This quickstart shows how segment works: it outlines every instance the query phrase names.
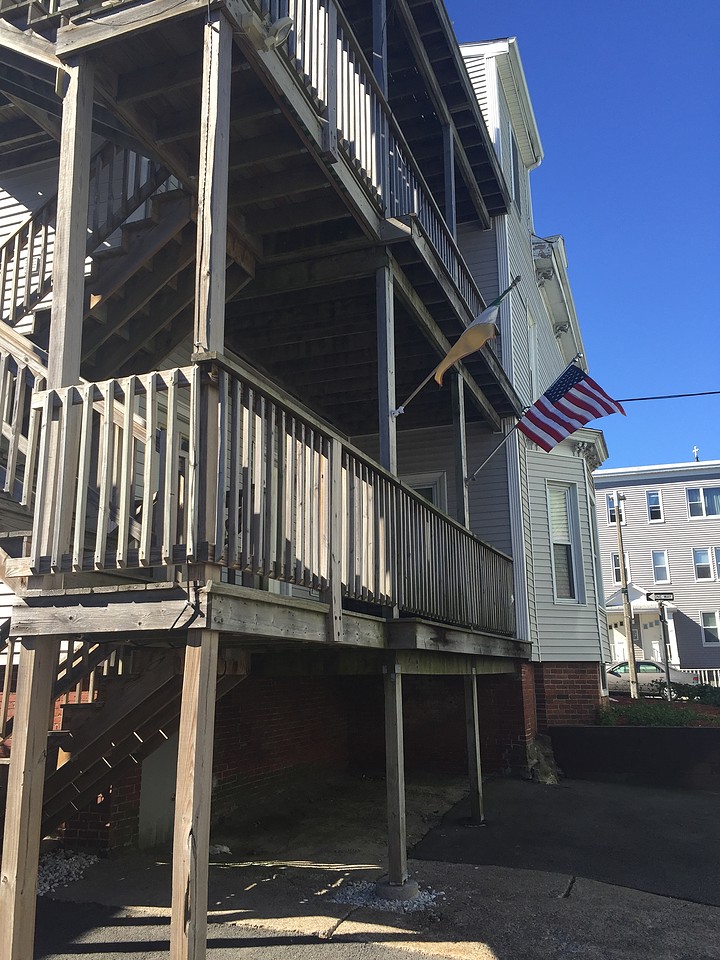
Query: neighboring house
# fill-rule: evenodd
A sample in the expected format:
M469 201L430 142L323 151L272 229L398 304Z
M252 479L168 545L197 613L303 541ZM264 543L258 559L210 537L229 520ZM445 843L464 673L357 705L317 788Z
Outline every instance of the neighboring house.
M647 658L662 661L662 641L657 604L646 601L646 592L673 592L675 601L667 604L671 662L689 670L718 670L720 666L720 460L599 470L593 475L597 492L603 578L617 659L625 657L625 641L620 590L620 569L616 522L615 491L626 498L620 501L620 518L633 618L634 640Z
M590 721L605 694L603 665L610 657L597 558L596 509L591 473L608 455L601 432L593 428L577 431L548 454L515 432L506 446L482 471L471 489L492 490L492 498L506 510L490 518L479 517L473 528L479 535L496 543L496 527L503 518L503 546L514 558L517 635L532 642L539 723ZM584 349L569 281L563 237L540 238L535 235L528 174L542 161L543 152L515 38L461 45L466 65L512 194L508 215L496 218L490 230L482 231L470 223L459 230L459 244L488 298L497 295L518 274L522 281L502 305L499 344L502 363L523 404L529 406ZM497 442L495 437L472 449L471 471ZM585 357L578 362L587 370Z

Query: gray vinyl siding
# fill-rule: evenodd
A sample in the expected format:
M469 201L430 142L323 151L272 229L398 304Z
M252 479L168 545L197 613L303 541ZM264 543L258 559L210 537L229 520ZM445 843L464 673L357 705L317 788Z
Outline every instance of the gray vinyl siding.
M598 503L598 514L604 584L607 597L619 589L612 577L611 557L618 552L616 527L607 523L606 496L616 488L625 494L625 523L622 528L624 552L628 555L631 581L641 589L671 591L675 596L674 604L678 609L673 618L681 666L688 668L720 668L720 647L703 645L699 612L720 610L720 583L713 550L720 547L720 517L689 518L686 491L688 487L720 487L720 463L713 467L700 463L679 466L673 474L645 474L641 477L623 476L621 471L613 471L611 477L603 478L603 471L594 474ZM692 548L710 549L713 572L713 580L696 582ZM667 550L670 582L655 585L652 564L652 550ZM648 522L645 492L650 490L662 493L663 522Z
M497 240L496 229L484 230L480 229L476 223L458 225L457 244L486 302L490 302L500 294L498 275L497 248Z
M585 463L582 458L564 453L564 448L556 448L553 453L527 452L533 548L535 592L537 609L538 633L537 643L539 659L543 661L601 661L605 637L601 635L598 620L597 593L594 576L591 527L591 514L585 479ZM578 512L578 565L582 576L584 596L583 602L555 601L554 593L550 533L547 500L547 481L572 484L576 492Z
M471 530L476 536L505 553L511 554L510 516L505 457L500 453L488 463L479 476L469 487L469 499ZM453 430L447 426L422 430L401 431L398 435L398 474L401 479L444 473L447 487L447 513L453 517L457 517L457 508ZM473 471L497 445L502 438L499 434L489 434L481 424L467 423L467 445L469 472ZM353 442L370 456L378 459L378 436L354 437Z

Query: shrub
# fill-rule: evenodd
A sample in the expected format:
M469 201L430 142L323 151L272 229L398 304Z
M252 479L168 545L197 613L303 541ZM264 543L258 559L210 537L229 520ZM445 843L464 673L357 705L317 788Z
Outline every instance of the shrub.
M720 688L705 684L687 684L671 683L673 698L707 705L720 706ZM651 685L653 695L666 698L666 681L653 681Z
M676 703L660 702L651 703L644 701L639 701L635 704L623 705L614 705L600 710L598 719L599 725L618 726L622 725L643 726L696 726L700 723L713 725L720 724L720 717L703 715L689 707L684 707Z

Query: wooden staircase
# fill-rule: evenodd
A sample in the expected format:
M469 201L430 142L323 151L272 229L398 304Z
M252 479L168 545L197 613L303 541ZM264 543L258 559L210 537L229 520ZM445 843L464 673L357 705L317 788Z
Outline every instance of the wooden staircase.
M118 657L120 645L80 645L60 661L53 697L62 703L62 728L50 732L48 749L43 809L42 832L47 835L72 816L90 805L97 797L139 764L178 730L180 715L183 651L149 651L142 655L140 669L121 674L108 665ZM218 680L217 697L222 697L246 677L244 673L222 675ZM1 728L0 743L11 742L12 717L8 717ZM7 756L0 772L0 822L4 811L4 772L7 767ZM11 690L13 670L5 673L4 704ZM99 669L108 672L96 688L93 677ZM14 642L8 641L7 660L12 663ZM67 698L75 690L74 701Z

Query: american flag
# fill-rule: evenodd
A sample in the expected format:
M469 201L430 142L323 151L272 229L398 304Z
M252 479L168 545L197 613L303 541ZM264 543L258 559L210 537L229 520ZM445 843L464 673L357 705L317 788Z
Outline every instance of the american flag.
M614 400L591 378L575 364L570 364L550 387L525 413L517 425L518 429L547 452L576 430L594 419L614 413L626 414L620 403Z

